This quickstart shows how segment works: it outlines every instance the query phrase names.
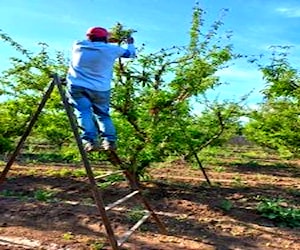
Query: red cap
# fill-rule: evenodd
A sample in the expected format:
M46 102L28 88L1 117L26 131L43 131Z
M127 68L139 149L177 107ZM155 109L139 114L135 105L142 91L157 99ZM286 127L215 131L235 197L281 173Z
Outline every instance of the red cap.
M105 28L97 27L92 27L88 29L86 33L87 36L104 37L107 37L109 33L108 32Z

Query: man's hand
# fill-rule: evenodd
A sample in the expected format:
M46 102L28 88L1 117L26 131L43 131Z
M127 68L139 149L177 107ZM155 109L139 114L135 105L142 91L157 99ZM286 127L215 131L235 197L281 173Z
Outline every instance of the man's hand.
M128 45L129 44L133 44L134 42L134 38L132 37L128 37L127 40Z

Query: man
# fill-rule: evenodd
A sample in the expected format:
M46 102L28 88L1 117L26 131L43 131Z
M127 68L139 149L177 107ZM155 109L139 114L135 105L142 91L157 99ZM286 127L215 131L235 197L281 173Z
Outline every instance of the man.
M88 29L86 35L88 40L79 41L75 42L72 49L72 54L71 63L68 71L67 78L68 87L72 102L75 108L78 112L78 121L83 130L82 137L85 150L90 151L103 149L106 150L115 150L117 137L115 128L110 116L109 111L111 88L111 82L113 71L113 66L116 59L120 57L131 58L135 57L134 39L131 37L127 38L127 49L108 43L110 36L109 32L105 29L100 27L93 27ZM99 131L102 138L102 143L99 142Z

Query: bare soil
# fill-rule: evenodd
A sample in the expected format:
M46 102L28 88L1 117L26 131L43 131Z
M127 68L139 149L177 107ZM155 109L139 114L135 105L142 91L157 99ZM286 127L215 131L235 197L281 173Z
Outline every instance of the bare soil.
M206 165L206 170L213 187L208 185L200 170L192 167L181 161L156 166L150 172L151 179L142 182L145 195L168 229L168 235L162 235L152 219L147 220L129 239L123 246L123 249L150 250L246 249L300 249L300 230L296 228L290 228L279 225L261 216L256 209L262 198L281 198L287 200L289 205L299 208L300 200L300 169L299 162L289 162L276 159L268 160L253 160L243 163L237 163L236 159L222 159L222 165ZM14 164L10 171L6 182L0 185L0 249L41 249L52 250L65 249L110 249L102 222L92 197L87 178L62 175L62 169L74 171L80 167L70 165L22 164ZM124 209L132 208L139 212L141 204L133 199L122 205L121 209L112 211L108 213L116 235L120 235L135 223L137 212L128 214ZM130 192L125 182L119 182L111 186L102 189L105 204L109 204ZM41 195L50 194L44 201L37 195L39 190ZM103 165L94 167L99 170Z

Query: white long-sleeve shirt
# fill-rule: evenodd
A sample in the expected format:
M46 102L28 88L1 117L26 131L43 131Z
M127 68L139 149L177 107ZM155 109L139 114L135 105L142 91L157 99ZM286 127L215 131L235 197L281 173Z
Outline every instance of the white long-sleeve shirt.
M67 78L68 86L79 86L87 88L92 90L99 91L105 91L110 90L111 86L111 82L113 71L113 66L116 59L120 57L132 58L135 57L135 48L133 44L128 44L127 49L111 44L103 42L93 42L86 40L75 42L72 49L72 56L70 66L68 71Z

